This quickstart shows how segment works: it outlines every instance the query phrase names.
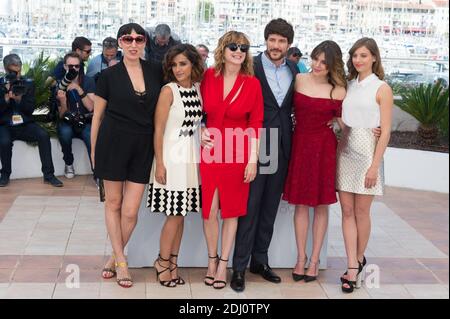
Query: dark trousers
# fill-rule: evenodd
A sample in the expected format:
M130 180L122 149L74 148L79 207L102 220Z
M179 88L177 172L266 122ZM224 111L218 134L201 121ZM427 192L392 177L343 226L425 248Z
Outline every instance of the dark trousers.
M251 256L251 264L268 264L268 251L272 237L274 225L283 190L288 167L288 160L285 156L281 147L279 147L278 168L276 172L272 174L261 174L259 169L255 180L251 183L248 204L247 215L239 218L233 260L233 270L238 271L244 271L248 264Z
M13 141L18 140L29 142L37 142L38 144L40 158L42 165L42 170L44 177L48 178L54 175L54 168L52 160L50 137L46 131L36 123L26 123L18 126L0 125L0 158L2 165L1 174L9 176L11 173L11 165Z
M82 139L87 148L89 160L90 159L91 149L91 142L90 138L91 134L91 124L87 124L80 132L76 132L71 125L64 122L59 122L57 129L58 138L62 147L63 159L66 165L73 165L74 159L72 148L72 139L77 138ZM92 168L92 162L91 165Z

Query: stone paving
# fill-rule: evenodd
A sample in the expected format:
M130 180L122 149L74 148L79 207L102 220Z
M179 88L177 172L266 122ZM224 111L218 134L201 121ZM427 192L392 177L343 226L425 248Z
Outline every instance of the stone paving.
M247 275L247 288L244 293L237 294L228 287L222 290L215 290L203 284L204 268L181 268L180 273L188 284L171 289L161 287L156 281L154 270L150 268L130 270L135 283L132 289L123 289L112 280L104 280L100 277L101 269L111 249L104 224L103 204L99 203L96 186L90 176L79 176L72 180L63 179L65 186L59 190L43 184L41 179L13 180L7 188L0 189L0 298L153 298L217 298L256 299L357 298L396 299L427 298L449 298L449 196L445 194L387 187L385 196L376 199L372 212L372 235L366 255L369 263L368 276L379 273L379 280L368 280L364 286L353 294L345 295L340 291L339 277L346 268L345 252L342 235L340 205L333 205L330 210L328 268L320 272L318 280L312 283L294 282L291 277L291 269L276 269L283 279L281 284L271 284L252 274ZM71 279L74 264L80 270L80 287L74 287Z

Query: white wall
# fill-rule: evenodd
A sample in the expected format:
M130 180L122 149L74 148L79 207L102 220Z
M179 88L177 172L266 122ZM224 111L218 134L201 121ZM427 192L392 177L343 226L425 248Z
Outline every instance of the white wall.
M393 148L387 148L384 158L385 160L385 171L386 185L391 186L439 192L445 193L449 193L449 153L443 153Z
M166 219L165 215L161 214L150 213L148 208L145 207L145 200L143 200L139 213L139 220L128 245L128 262L131 267L139 268L144 267L151 267L158 255L159 249L159 238L162 227ZM290 205L286 202L282 201L279 208L274 228L274 232L269 251L269 263L271 267L278 268L291 268L296 264L297 254L293 220L294 206ZM185 218L184 234L179 255L178 264L182 267L206 267L208 262L206 242L203 231L203 222L200 214L188 214ZM320 269L325 269L327 264L327 256L328 236L325 237L320 257ZM310 228L308 242L307 255L311 257L312 234L311 227L313 220L313 211L310 209ZM231 268L232 262L232 253L228 264Z
M11 178L13 179L42 177L41 167L41 163L39 155L38 147L31 146L21 141L14 141L12 161L12 171ZM74 139L72 144L73 148L75 173L78 175L85 175L92 174L86 147L82 141L78 139ZM55 169L55 175L60 176L64 175L64 167L63 154L58 140L54 138L51 139L52 157Z
M443 153L413 150L393 148L388 147L385 156L385 177L387 186L401 187L422 190L449 193L449 154ZM11 179L42 177L41 168L41 164L37 147L32 147L21 141L15 141L13 149L12 168ZM86 148L83 142L78 139L73 139L74 167L77 175L87 175L92 173ZM64 175L64 165L63 156L60 145L57 139L52 139L52 156L55 168L55 175L60 176Z

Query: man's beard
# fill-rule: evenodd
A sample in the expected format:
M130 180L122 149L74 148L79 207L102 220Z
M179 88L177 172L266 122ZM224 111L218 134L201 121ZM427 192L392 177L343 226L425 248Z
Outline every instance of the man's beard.
M281 51L277 51L273 50L274 51L267 51L269 56L271 60L275 61L279 61L285 58L285 53L284 55ZM280 57L276 59L274 57L272 54L272 52L277 53L281 54L280 55Z

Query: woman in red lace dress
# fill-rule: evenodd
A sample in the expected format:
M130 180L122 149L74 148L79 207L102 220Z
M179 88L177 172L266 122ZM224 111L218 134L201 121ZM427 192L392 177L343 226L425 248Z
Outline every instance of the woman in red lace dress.
M313 50L311 56L312 60L311 73L297 75L295 86L294 101L296 124L293 137L292 153L284 191L283 199L296 206L294 220L298 254L298 259L293 274L294 280L298 281L303 279L308 282L315 280L318 274L320 252L328 224L328 205L332 204L337 202L335 186L337 141L334 132L328 125L333 119L341 117L341 105L346 93L346 83L341 50L334 41L324 41ZM308 270L304 271L307 260L306 249L309 221L309 207L315 207L313 230L313 249Z
M249 51L249 41L243 33L232 31L225 34L219 41L215 54L215 67L206 71L201 87L204 109L206 116L206 127L202 129L202 151L200 169L202 188L202 207L204 222L204 230L208 248L209 257L208 270L205 280L206 285L219 289L224 288L226 284L226 268L228 259L235 237L237 229L238 217L246 215L250 182L256 177L258 154L258 142L259 131L262 127L263 117L263 99L260 83L253 75L252 57ZM223 220L221 257L218 256L218 245L219 231L218 212L219 208Z

